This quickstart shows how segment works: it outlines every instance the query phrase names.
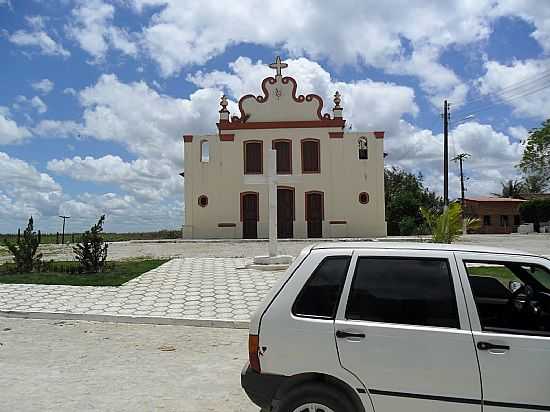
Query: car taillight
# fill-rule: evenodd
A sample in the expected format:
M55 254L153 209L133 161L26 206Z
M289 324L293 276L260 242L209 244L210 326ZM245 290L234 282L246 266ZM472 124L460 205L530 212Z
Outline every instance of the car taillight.
M259 373L261 372L259 357L259 335L249 335L249 360L251 368L255 371Z

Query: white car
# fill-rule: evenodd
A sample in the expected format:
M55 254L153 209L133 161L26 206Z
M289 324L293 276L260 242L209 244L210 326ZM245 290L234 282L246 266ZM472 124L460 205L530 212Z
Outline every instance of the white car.
M249 343L249 361L241 373L241 384L251 400L265 411L290 412L383 412L478 411L495 412L550 411L550 259L522 252L473 246L374 242L356 243L343 242L321 244L304 250L264 301L251 321Z

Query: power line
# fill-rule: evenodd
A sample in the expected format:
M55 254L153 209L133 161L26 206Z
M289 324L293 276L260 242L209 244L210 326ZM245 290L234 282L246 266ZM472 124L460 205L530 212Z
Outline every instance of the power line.
M489 110L497 106L504 104L509 103L520 98L535 94L546 89L550 88L550 83L549 83L543 87L541 87L534 89L527 90L522 93L515 95L507 97L499 97L495 102L484 105L481 105L468 110L461 110L461 112L467 113L471 115L484 111Z
M530 88L534 86L537 87L546 84L546 82L550 80L550 68L540 73L535 76L526 78L520 81L513 83L501 88L498 92L490 93L471 100L467 100L461 103L464 108L464 105L468 105L491 98L493 96L498 96L502 97L507 94L514 93L523 87ZM460 112L467 111L468 109L461 108L456 112ZM539 85L538 83L542 81Z

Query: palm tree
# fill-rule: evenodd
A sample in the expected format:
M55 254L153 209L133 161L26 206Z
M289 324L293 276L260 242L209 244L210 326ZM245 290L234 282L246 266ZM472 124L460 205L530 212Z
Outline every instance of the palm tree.
M520 198L523 193L525 193L525 187L524 183L518 180L509 180L505 182L501 182L502 189L502 193L493 193L495 196L503 198Z

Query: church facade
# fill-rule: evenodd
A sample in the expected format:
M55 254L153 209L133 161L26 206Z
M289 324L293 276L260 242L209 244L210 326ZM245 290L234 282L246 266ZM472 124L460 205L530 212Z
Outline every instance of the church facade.
M346 132L340 95L336 92L331 115L323 112L323 100L316 94L296 95L297 83L292 77L283 77L281 71L287 66L278 59L270 66L277 71L275 76L264 79L261 85L263 96L245 95L239 101L239 116L230 116L225 95L222 100L217 135L184 135L184 179L185 221L183 230L184 238L267 238L269 230L269 182L276 187L277 238L362 237L386 236L384 193L384 132ZM270 156L273 161L270 169Z

